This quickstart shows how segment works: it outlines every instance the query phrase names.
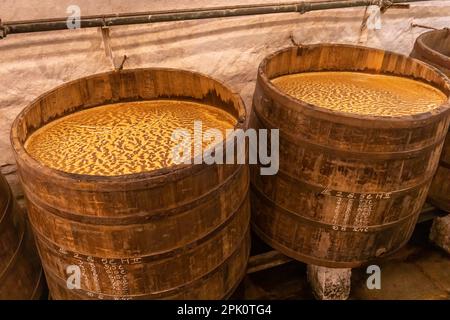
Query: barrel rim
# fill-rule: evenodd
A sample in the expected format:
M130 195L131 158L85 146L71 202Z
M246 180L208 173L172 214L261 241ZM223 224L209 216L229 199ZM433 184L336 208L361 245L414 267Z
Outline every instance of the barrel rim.
M395 128L427 122L434 121L450 114L450 79L440 70L431 66L424 62L399 53L381 49L363 46L338 43L317 43L308 45L292 46L279 50L265 57L258 68L258 78L257 85L261 85L263 90L270 95L275 96L274 100L285 102L292 105L300 106L308 112L313 112L320 117L331 117L337 122L349 124L355 126L358 122L362 126L378 126L382 127L386 126ZM447 89L448 93L443 92L447 97L446 102L431 111L417 114L400 116L386 116L358 114L333 110L313 105L289 95L276 87L269 78L266 73L267 64L275 57L283 53L303 48L310 49L319 48L321 47L348 48L355 48L367 51L373 51L415 60L415 62L421 65L425 68L439 75L445 82L446 88L438 88L442 91ZM379 73L389 75L389 73L380 71ZM370 73L361 69L361 73ZM412 77L404 77L410 79Z
M17 162L21 161L29 168L36 172L41 176L49 176L76 184L83 183L108 184L134 182L132 183L147 182L152 179L164 178L170 176L177 176L180 178L194 174L211 165L203 164L195 164L194 157L190 160L192 164L181 164L150 171L113 176L79 174L62 171L42 164L31 156L26 150L24 144L20 140L18 130L19 123L33 108L40 101L51 94L63 88L77 83L82 80L87 80L109 75L116 73L133 73L141 71L159 71L171 73L183 73L196 75L202 78L206 78L218 84L230 92L236 103L236 108L238 115L234 129L245 129L247 120L247 113L244 102L240 94L231 89L229 86L222 81L200 72L185 69L153 67L147 68L137 68L102 72L79 78L63 83L40 95L29 103L19 114L13 122L10 133L10 140ZM224 146L230 141L227 137L223 141ZM53 119L47 123L50 123L56 119ZM101 104L92 107L102 106ZM120 100L114 103L120 103ZM150 100L141 100L144 101L152 101Z
M445 33L450 37L450 29L444 28L445 29L434 30L428 31L418 36L415 43L414 48L415 49L428 60L432 63L445 67L450 69L450 57L436 50L429 46L425 43L426 39L432 34L436 34Z

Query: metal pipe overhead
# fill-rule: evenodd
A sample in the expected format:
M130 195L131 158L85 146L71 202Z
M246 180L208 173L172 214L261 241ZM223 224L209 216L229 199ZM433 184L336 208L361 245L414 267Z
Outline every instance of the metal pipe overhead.
M377 5L382 8L386 8L397 4L424 1L422 0L356 0L350 1L346 1L303 2L294 2L278 4L250 5L230 6L201 9L202 8L195 9L147 12L90 16L81 17L79 20L81 28L107 27L112 26L178 21L219 18L255 15L298 12L302 14L311 11ZM19 21L15 21L0 23L0 39L5 37L9 34L30 33L35 32L64 30L69 29L67 21L67 18L57 18L55 19Z

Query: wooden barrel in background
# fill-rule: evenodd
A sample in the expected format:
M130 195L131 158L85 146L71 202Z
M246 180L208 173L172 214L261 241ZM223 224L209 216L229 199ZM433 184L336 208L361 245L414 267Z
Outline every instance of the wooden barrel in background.
M439 30L427 32L417 38L411 56L426 62L438 68L450 78L450 29ZM449 131L444 145L439 166L430 188L428 196L430 202L441 209L450 212L450 133Z
M402 55L375 49L346 45L323 44L288 48L268 56L260 65L254 98L251 126L257 128L280 128L279 173L273 176L260 176L258 165L251 168L252 190L252 222L255 232L270 245L288 256L307 263L332 267L356 267L372 259L397 250L407 242L411 235L426 197L431 180L436 170L443 143L449 124L450 107L446 103L431 112L410 116L394 117L362 116L339 112L307 104L284 93L275 87L269 80L279 76L303 72L326 71L347 71L388 74L412 78L430 83L450 96L450 84L443 74L421 62Z
M51 294L53 299L219 299L228 297L244 276L249 253L249 171L247 165L180 165L144 173L111 177L70 174L42 166L28 155L23 144L33 131L64 115L92 107L117 102L159 99L187 99L219 107L236 117L236 128L243 128L246 118L245 109L241 98L219 82L198 73L168 69L137 69L95 75L68 83L40 97L28 106L14 122L11 136L22 182L28 202L29 216L35 232ZM78 266L81 273L81 289L67 289L67 266Z
M0 300L19 300L42 299L44 292L45 281L31 231L27 228L26 218L22 211L17 204L13 197L6 179L0 174Z

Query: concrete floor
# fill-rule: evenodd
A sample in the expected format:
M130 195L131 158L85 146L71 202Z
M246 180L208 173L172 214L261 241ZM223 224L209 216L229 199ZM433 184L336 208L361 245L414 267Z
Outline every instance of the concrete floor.
M381 267L381 290L368 290L366 284L367 276L365 267L352 270L352 286L350 300L409 300L413 299L426 300L450 300L450 256L443 251L428 242L428 234L430 222L421 224L417 227L412 239L406 246L392 256L376 263ZM248 275L234 295L233 299L314 299L306 279L306 265L298 262L291 262L281 266Z

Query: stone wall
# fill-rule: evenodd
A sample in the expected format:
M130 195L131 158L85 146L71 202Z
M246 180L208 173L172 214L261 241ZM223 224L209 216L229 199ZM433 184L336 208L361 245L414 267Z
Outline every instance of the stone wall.
M187 69L201 72L226 82L237 92L241 93L249 110L255 81L257 66L264 56L283 47L290 46L293 42L303 44L325 42L336 42L365 45L409 54L416 37L427 29L410 26L414 23L440 28L450 27L450 1L424 1L411 4L410 10L392 8L382 15L382 29L369 31L360 29L365 15L365 8L354 8L312 12L303 15L294 13L179 22L115 27L110 29L110 40L112 59L107 55L101 29L88 29L16 35L10 35L0 42L0 168L10 181L17 196L22 195L16 174L16 168L9 140L10 127L15 117L32 99L64 82L91 74L110 70L120 64L125 53L129 58L124 68L161 66ZM0 18L4 21L58 17L65 16L67 5L78 4L85 15L200 7L239 4L285 2L270 0L233 1L219 0L167 1L159 0L148 1L102 0L93 1L84 0L3 0L0 4Z

